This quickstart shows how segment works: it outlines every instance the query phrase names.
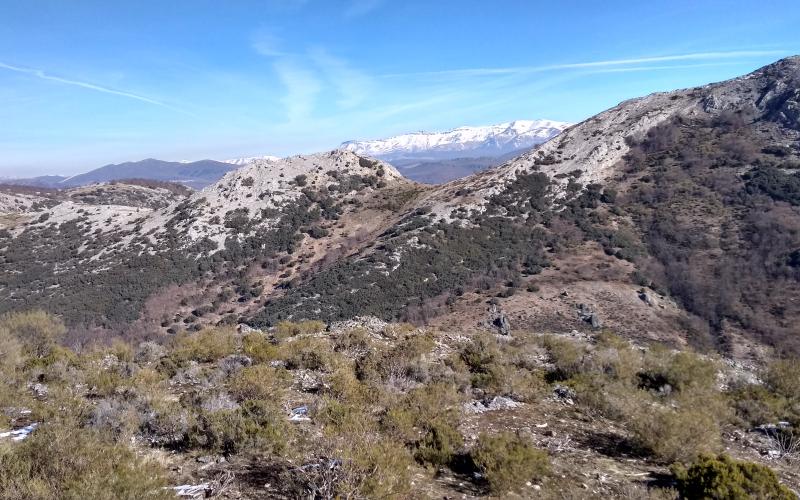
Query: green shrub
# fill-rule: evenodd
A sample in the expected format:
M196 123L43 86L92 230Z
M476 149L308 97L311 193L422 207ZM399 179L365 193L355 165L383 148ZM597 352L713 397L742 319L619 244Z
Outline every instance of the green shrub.
M503 387L506 380L507 362L502 359L502 353L496 340L487 335L481 335L474 338L472 342L465 345L460 352L460 358L469 370L471 385L476 388L484 391L488 394L495 395L503 393Z
M653 389L659 389L667 384L675 390L684 392L693 391L712 392L716 390L718 369L713 361L703 358L691 352L684 352L670 353L663 347L653 347L646 357L644 370L639 376L643 387Z
M623 381L612 379L587 373L577 375L568 380L565 384L575 391L577 402L592 412L610 418L626 422L630 422L630 416L643 404L649 403L652 398L647 392L638 389L634 386Z
M604 331L597 336L597 345L591 353L590 362L593 370L614 379L627 383L632 383L636 380L636 376L642 368L642 356L624 339L608 331Z
M445 428L456 429L459 423L460 409L463 398L452 384L436 382L421 386L411 390L400 399L389 404L380 420L381 429L394 439L413 446L425 439L432 426L440 427L441 438L445 439L443 433L448 432ZM428 437L434 440L434 435Z
M265 401L249 400L243 403L241 407L235 410L222 410L204 413L190 431L188 438L191 445L227 455L249 450L279 454L287 450L289 437L291 429L286 422L285 417L274 405Z
M793 500L797 498L789 489L779 483L777 475L768 467L758 464L748 462L736 461L725 455L721 455L717 457L710 455L703 455L686 468L679 465L673 466L673 473L676 479L678 491L685 498L690 498L722 500L744 500L754 498L780 500Z
M453 385L442 383L431 383L411 390L401 402L401 406L406 409L414 415L418 427L437 420L456 424L463 397L458 393Z
M548 336L543 339L544 346L548 351L550 359L554 366L553 377L558 380L565 380L581 372L583 368L582 366L586 352L583 346L574 341L552 336Z
M252 332L245 335L242 339L242 352L253 360L254 363L262 363L277 359L279 356L278 348L270 342L266 336L260 333Z
M499 355L499 351L496 341L487 335L482 335L475 338L464 346L461 351L461 358L468 367L471 372L485 372Z
M233 376L229 383L229 390L239 401L250 400L260 400L283 401L291 380L286 370L272 367L263 364L243 368Z
M192 334L183 334L175 339L176 345L174 349L174 356L179 360L192 360L200 362L212 362L233 353L236 348L236 342L234 330L226 328L208 328Z
M500 395L504 395L509 396L516 400L524 402L533 402L549 392L549 386L546 381L544 372L536 370L532 371L513 366L509 366L497 387L489 387L489 396Z
M800 359L796 358L788 358L775 361L769 365L764 375L764 380L767 387L776 394L785 398L790 399L800 400Z
M333 366L333 357L329 343L321 339L305 337L289 341L281 345L280 351L288 369L328 370Z
M702 454L716 451L720 444L720 431L718 422L713 410L700 405L693 407L675 409L645 402L630 418L629 427L633 433L635 443L664 462L689 461Z
M186 445L189 431L196 422L194 413L185 408L178 402L166 400L156 400L149 403L147 413L142 422L139 430L140 434L150 445L173 449L180 449Z
M363 404L354 404L341 402L325 396L314 411L314 420L325 426L325 431L327 435L363 436L377 427L377 426L371 415L367 414Z
M368 352L371 346L369 335L367 331L362 328L354 328L340 333L340 334L335 337L334 346L334 350L338 352L349 352L355 354L362 354Z
M414 456L419 462L436 466L446 466L451 463L455 454L463 445L463 439L459 431L454 426L445 422L435 421L426 425L425 434L418 444Z
M0 498L11 500L27 498L57 498L72 499L91 498L138 499L143 498L162 499L173 498L172 492L162 488L166 485L166 474L157 464L139 456L126 446L109 442L95 431L48 424L43 424L25 441L14 446L0 456Z
M83 372L86 383L92 395L104 397L110 396L116 393L122 393L124 390L132 387L132 382L128 376L124 368L116 366L107 367L103 367L98 359L89 365Z
M61 320L43 311L30 311L28 312L18 312L6 314L0 317L0 330L4 330L20 341L26 352L35 357L46 357L66 333L66 328Z
M730 404L736 415L741 421L740 423L746 426L755 426L780 420L787 419L791 420L791 412L787 405L786 399L774 393L762 384L746 384L731 389L727 394Z
M12 382L18 371L22 366L24 362L23 350L23 346L19 339L6 328L0 326L0 375L2 375L4 381Z
M314 334L325 330L326 324L320 321L303 321L299 322L281 321L276 325L274 334L277 339L284 339L292 336L301 335Z
M434 341L430 335L418 334L412 334L401 339L393 348L381 351L371 350L357 363L357 372L360 379L376 383L404 384L410 382L425 382L427 378L427 364L424 360L424 356L434 348Z
M421 431L417 426L417 417L407 408L401 406L389 407L381 418L380 422L381 430L390 436L394 439L404 443L413 443L419 438Z
M372 437L360 442L351 443L350 450L344 453L345 463L357 485L357 489L363 498L375 498L398 499L409 498L413 460L408 451L402 444L376 437Z
M327 378L325 394L330 396L340 401L356 404L369 404L374 398L373 388L357 379L351 366L341 366Z
M733 387L727 394L736 415L748 425L757 425L780 420L785 420L800 426L800 360L789 358L775 361L768 365L762 374L763 384L746 384Z
M529 481L533 481L543 478L549 471L549 459L546 452L537 449L522 440L520 436L506 432L495 435L480 434L476 448L471 452L472 460L486 479L492 492L500 494L512 490L518 490Z

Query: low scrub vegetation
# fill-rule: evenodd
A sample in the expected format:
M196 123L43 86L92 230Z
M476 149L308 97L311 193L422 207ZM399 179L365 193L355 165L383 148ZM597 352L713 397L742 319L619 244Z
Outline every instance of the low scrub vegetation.
M724 454L717 457L710 455L703 455L686 467L677 466L672 469L677 481L678 490L684 498L725 499L735 499L758 498L780 500L794 500L798 497L784 486L780 484L777 477L773 471L762 465L734 460Z
M649 285L672 295L689 311L706 321L712 337L699 328L690 332L698 345L725 349L727 340L723 334L726 322L734 322L755 338L789 352L800 353L800 346L790 324L800 311L791 298L796 295L800 278L800 260L793 257L800 246L800 218L796 209L800 199L800 175L775 149L763 130L769 130L769 123L757 122L751 125L745 113L726 113L716 119L673 120L654 128L633 146L625 161L630 189L616 198L615 207L633 217L646 252L633 258Z
M797 362L780 360L765 368L762 384L733 384L723 390L717 379L723 364L707 356L655 346L641 349L606 331L587 339L519 334L508 340L484 333L450 338L437 331L392 324L378 331L361 327L328 332L322 323L282 323L271 330L239 333L231 329L213 328L142 343L87 346L77 352L63 346L63 323L43 312L11 314L0 318L0 353L3 357L0 406L3 427L35 422L39 425L23 443L0 442L0 498L115 498L168 497L165 487L179 480L153 457L162 449L191 470L196 456L226 457L226 463L246 464L251 470L282 471L281 492L292 497L308 491L328 492L329 497L415 498L436 474L465 475L476 492L500 496L534 487L557 489L555 477L565 472L565 462L550 436L546 451L540 442L547 433L531 434L526 412L566 396L575 402L561 417L613 421L623 431L628 453L656 467L676 463L676 486L687 492L733 480L707 479L708 458L721 450L723 430L791 418L797 407ZM728 468L752 482L731 487L752 493L766 491L770 475L757 468L743 468L716 457L712 469ZM469 435L479 422L504 422L504 427ZM504 411L517 411L509 421ZM244 478L237 487L250 487Z
M549 472L549 461L546 453L533 447L525 442L524 438L508 433L504 433L497 435L481 434L475 448L471 453L472 459L484 476L492 491L498 494L504 493L510 490L518 490L528 482L542 479Z

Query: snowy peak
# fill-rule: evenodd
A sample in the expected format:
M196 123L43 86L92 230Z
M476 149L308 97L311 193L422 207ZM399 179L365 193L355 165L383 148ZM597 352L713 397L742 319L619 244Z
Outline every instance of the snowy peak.
M273 162L279 161L282 158L275 156L265 155L263 156L246 157L223 160L221 161L224 163L230 164L238 166L244 166L254 162L258 160L262 161Z
M498 156L517 150L529 148L547 141L572 124L548 120L517 120L489 126L465 126L442 132L422 132L399 135L387 139L367 141L349 141L342 144L341 148L360 154L390 160L409 158L432 159L463 157Z

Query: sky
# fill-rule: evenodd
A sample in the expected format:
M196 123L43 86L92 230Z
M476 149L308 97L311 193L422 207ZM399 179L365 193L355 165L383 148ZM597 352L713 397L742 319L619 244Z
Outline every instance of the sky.
M577 122L632 97L728 79L800 51L800 4L795 0L727 1L711 0L631 1L437 0L127 0L0 0L0 178L53 174L76 174L107 164L153 157L168 160L224 159L268 154L281 156L333 149L345 140L380 138L407 132L444 130L464 125L484 125L520 119L547 119Z

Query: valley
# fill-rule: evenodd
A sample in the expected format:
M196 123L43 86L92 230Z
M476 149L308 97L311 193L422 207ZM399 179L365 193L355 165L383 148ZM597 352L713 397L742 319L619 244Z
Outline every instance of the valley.
M61 189L11 186L0 187L0 342L5 379L0 394L1 421L15 429L31 423L61 422L31 433L19 447L27 454L0 453L0 469L23 472L47 461L48 446L95 448L124 457L118 466L133 482L114 491L173 495L176 484L196 485L202 495L223 498L692 498L692 474L703 468L750 468L743 491L761 498L795 498L800 488L800 363L800 56L789 57L732 80L632 99L577 124L555 123L532 144L513 143L500 165L436 185L409 180L388 158L393 143L345 143L341 149L308 155L246 159L200 190L165 181L122 180ZM30 485L0 470L1 499L33 495ZM109 471L86 469L85 494ZM464 151L443 148L437 162L456 162Z

